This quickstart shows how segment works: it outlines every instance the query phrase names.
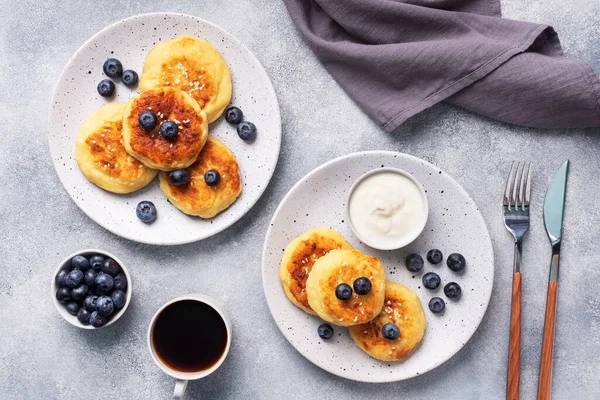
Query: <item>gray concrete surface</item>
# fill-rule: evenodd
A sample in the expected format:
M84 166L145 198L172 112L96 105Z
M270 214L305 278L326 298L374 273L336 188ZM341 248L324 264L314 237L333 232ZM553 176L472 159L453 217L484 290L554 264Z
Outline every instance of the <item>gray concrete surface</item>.
M203 292L224 301L236 331L230 356L217 374L189 385L189 399L302 399L399 398L422 399L503 399L506 372L512 245L500 219L500 196L509 160L520 158L534 161L533 225L524 245L524 306L522 399L535 398L550 250L541 218L544 190L565 157L572 160L566 217L562 272L560 280L553 391L555 399L600 399L598 380L600 333L599 197L600 130L534 130L505 125L442 104L412 119L395 134L386 135L360 111L319 64L294 29L280 0L218 1L21 1L0 0L2 19L0 26L0 112L2 119L0 161L0 399L167 399L174 383L154 365L145 345L146 326L155 310L169 298L190 292ZM110 23L135 14L151 11L179 11L211 20L243 40L262 61L275 86L282 110L284 137L279 166L266 193L250 213L230 229L210 239L181 247L153 247L129 242L102 229L80 211L63 190L51 163L45 129L51 92L68 58L86 39ZM431 372L403 383L374 385L351 382L326 373L299 355L280 334L267 309L261 286L261 248L270 217L287 190L304 174L332 157L367 149L397 150L428 159L455 177L478 202L493 237L496 260L495 287L487 315L471 341L453 359ZM55 265L67 254L86 247L98 247L118 254L129 266L135 282L134 300L125 318L111 329L88 332L71 327L55 312L47 292ZM560 34L567 55L587 60L600 73L600 3L596 0L503 0L505 17L552 24Z

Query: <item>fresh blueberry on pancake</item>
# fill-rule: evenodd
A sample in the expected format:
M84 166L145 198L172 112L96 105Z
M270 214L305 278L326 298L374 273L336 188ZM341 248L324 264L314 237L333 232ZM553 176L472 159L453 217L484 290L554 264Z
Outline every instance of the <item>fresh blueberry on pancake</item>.
M225 113L225 118L228 123L233 124L239 124L243 119L243 113L241 109L237 107L233 106L227 109Z
M140 126L144 129L148 131L153 129L156 127L157 123L157 119L156 114L150 111L145 111L140 114L138 119Z
M238 135L242 140L247 141L253 141L256 139L257 135L257 131L256 127L252 122L244 121L238 125L237 130Z
M400 331L397 325L393 323L388 323L383 326L381 331L384 338L388 340L397 340L400 335Z
M345 300L349 300L352 296L352 289L348 284L342 283L338 285L337 286L335 290L335 294L338 299L345 301Z
M171 121L164 121L161 125L159 130L161 135L168 140L172 140L176 138L178 134L178 126L175 122Z
M104 97L111 97L114 93L115 89L115 85L112 81L108 79L103 79L105 80L100 81L97 87L97 90L100 95Z
M133 87L137 84L139 79L138 75L135 71L131 70L125 70L122 75L121 80L125 86L129 87Z
M113 78L117 78L121 76L123 72L123 68L122 63L118 60L114 58L108 58L103 65L103 70L106 76Z
M189 174L186 169L182 169L180 170L176 170L169 173L169 182L174 185L177 186L183 185L187 184L190 180L190 178Z
M360 277L354 281L353 286L355 292L360 295L366 295L371 291L372 287L372 285L369 279L365 277Z
M220 176L218 172L214 170L210 170L206 172L204 176L206 184L209 186L217 186L220 181Z

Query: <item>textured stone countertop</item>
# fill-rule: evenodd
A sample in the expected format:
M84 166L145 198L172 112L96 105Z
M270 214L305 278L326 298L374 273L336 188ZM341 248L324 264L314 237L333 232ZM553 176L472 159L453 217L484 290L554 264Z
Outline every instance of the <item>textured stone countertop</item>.
M280 0L119 1L27 0L18 3L1 0L2 20L0 27L0 108L3 140L0 149L0 262L0 399L168 399L174 382L153 363L146 346L146 329L152 315L161 304L178 295L198 291L221 299L232 320L235 334L230 355L220 370L206 379L189 384L189 399L348 399L352 398L395 399L500 399L504 396L506 369L513 243L500 218L500 201L509 159L528 159L534 161L532 227L525 240L523 262L524 284L522 371L522 399L533 399L536 393L550 251L541 216L544 190L564 159L572 160L566 216L558 306L553 393L555 399L600 399L598 382L600 334L599 206L600 130L536 130L506 125L442 104L418 115L390 136L363 114L321 66L295 30ZM152 11L185 12L215 22L242 40L260 59L272 79L280 104L283 122L282 152L273 180L257 205L233 227L207 240L179 247L159 247L137 244L120 238L98 226L77 207L60 184L51 161L46 130L48 109L53 88L68 59L85 40L106 26L125 17ZM261 252L267 225L280 200L299 178L325 161L351 152L376 149L396 150L424 158L448 172L470 193L482 211L492 237L496 259L495 284L489 309L476 334L456 356L432 372L404 382L374 385L349 381L320 370L297 353L278 330L268 310L261 284ZM93 246L118 254L130 268L136 286L133 301L124 318L109 329L98 331L77 330L61 319L49 298L48 290L56 264L70 252ZM567 55L584 59L600 73L600 3L596 0L503 0L505 17L552 24L559 33Z

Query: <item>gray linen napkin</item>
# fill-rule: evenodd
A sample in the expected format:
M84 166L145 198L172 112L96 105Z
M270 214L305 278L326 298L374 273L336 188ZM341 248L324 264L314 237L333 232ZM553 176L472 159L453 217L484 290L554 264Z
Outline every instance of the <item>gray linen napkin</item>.
M549 26L500 18L500 0L284 0L292 20L325 67L354 100L388 132L393 131L409 118L443 100L486 116L518 125L546 128L568 128L600 126L600 79L588 64L564 57L555 31Z

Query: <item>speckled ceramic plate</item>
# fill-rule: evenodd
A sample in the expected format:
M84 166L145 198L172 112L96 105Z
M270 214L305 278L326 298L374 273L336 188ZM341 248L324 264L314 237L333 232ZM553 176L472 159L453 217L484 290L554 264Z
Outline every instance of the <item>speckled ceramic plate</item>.
M266 238L263 253L263 282L266 299L276 323L289 342L304 356L318 366L341 377L366 382L387 382L407 379L424 373L440 365L461 349L477 329L487 309L493 286L494 268L492 243L484 221L474 202L460 185L437 167L423 160L401 153L377 151L351 154L331 161L315 169L299 181L284 198L274 214ZM414 290L420 298L426 315L428 325L421 345L406 359L400 362L381 362L370 357L355 346L345 328L335 327L334 339L322 341L317 334L317 328L323 321L300 310L287 299L281 287L278 272L284 248L296 236L309 229L322 226L329 227L343 234L355 248L379 258L386 267L388 279L400 282ZM354 181L369 170L383 166L399 168L412 174L423 184L428 196L430 210L428 222L420 237L403 249L391 251L380 251L365 246L352 233L345 216L345 202L347 193ZM434 247L440 249L445 257L454 252L462 253L468 262L462 274L453 273L444 263L434 266L426 261L426 252ZM405 269L404 260L410 253L419 253L425 260L425 266L422 272L414 274ZM439 273L443 284L434 292L422 287L421 276L430 270ZM443 294L443 285L452 281L459 282L463 292L460 301L449 301ZM433 296L441 296L447 303L444 314L434 315L426 305Z
M58 82L51 104L49 119L49 143L53 161L59 177L68 193L80 208L100 225L116 234L135 241L152 244L169 245L188 243L209 237L225 229L241 218L258 200L266 188L274 172L280 151L281 133L280 113L276 96L268 76L256 57L237 39L222 29L204 20L188 15L168 13L155 13L136 16L118 22L106 28L87 41L72 57ZM221 118L209 126L209 133L228 145L237 157L242 175L243 189L241 196L231 207L212 219L204 220L187 216L168 203L156 180L145 188L128 195L116 195L103 190L88 181L80 171L76 162L74 141L80 126L90 113L108 101L97 94L96 87L100 80L106 78L102 71L103 62L110 57L118 58L126 69L135 69L140 75L147 52L159 42L171 39L183 34L191 34L207 40L219 50L231 69L233 92L231 103L243 109L246 119L255 123L259 131L257 140L250 145L237 137L236 129ZM136 218L135 207L142 200L153 201L158 210L158 218L152 225L146 225ZM116 86L116 95L112 101L127 101L138 93L139 89L131 90L119 82Z

